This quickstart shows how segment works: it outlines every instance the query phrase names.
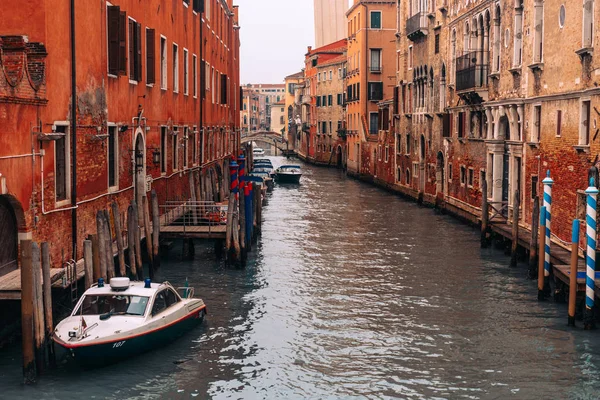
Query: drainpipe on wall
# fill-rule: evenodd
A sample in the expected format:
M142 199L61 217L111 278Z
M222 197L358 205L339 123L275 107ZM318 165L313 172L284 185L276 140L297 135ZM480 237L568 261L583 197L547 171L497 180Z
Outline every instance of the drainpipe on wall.
M72 259L77 261L77 185L77 101L76 78L76 49L75 26L75 0L71 0L70 9L70 25L71 47L71 131L71 151L72 157L71 190L71 203L74 208L72 210Z
M200 160L199 165L200 163L201 167L204 162L204 138L205 134L203 122L203 115L204 97L207 91L202 89L202 84L199 91L201 91L199 99L200 99L200 116L199 127L201 147ZM203 24L202 20L204 12L205 5L203 0L201 0L201 6L199 12L200 36L200 43L199 56L201 61L201 65L204 65L206 69L206 63L202 64L203 56ZM200 71L200 79L206 79L206 71ZM202 172L202 168L200 168L200 175ZM206 81L204 86L206 87Z

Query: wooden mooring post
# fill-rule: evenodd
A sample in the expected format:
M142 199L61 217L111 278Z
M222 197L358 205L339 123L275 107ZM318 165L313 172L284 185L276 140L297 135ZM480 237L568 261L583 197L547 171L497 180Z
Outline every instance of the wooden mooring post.
M518 248L519 219L520 215L520 194L518 189L515 192L513 204L512 229L511 253L511 257L510 266L514 268L517 264Z
M242 188L239 194L239 240L241 256L240 260L243 267L245 265L246 257L246 248L247 250L246 242L247 244L246 237L246 219L245 200L244 189Z
M93 245L91 240L85 240L83 244L84 256L84 269L85 273L84 280L84 286L85 290L90 288L94 282L93 277ZM126 276L125 274L121 276Z
M34 290L34 309L33 313L34 319L35 357L38 374L42 372L44 368L44 353L45 331L44 309L43 300L42 274L41 255L40 248L37 243L33 242L32 247L32 261Z
M105 227L106 221L104 217L104 210L99 210L96 215L96 220L98 247L99 261L100 271L100 275L108 284L107 277L107 264L106 251L107 253L106 245L107 241L105 239L106 232Z
M152 259L153 263L153 272L157 270L160 266L160 222L159 205L156 191L153 189L151 193L152 211L152 225L153 229L152 236L152 246L153 255Z
M482 248L489 246L488 235L489 212L487 178L482 181L482 208L481 213L482 211L481 220L481 236L480 243Z
M529 266L529 276L532 280L536 275L536 271L538 264L538 232L540 217L540 207L539 198L537 195L534 200L532 212L532 223L530 243Z
M145 240L149 263L149 275L150 279L154 280L153 259L153 255L152 234L150 226L150 221L148 200L146 195L142 195L142 209L143 215L146 240Z
M122 233L123 233L122 226L118 204L116 201L113 201L111 205L112 215L113 215L114 227L116 237L116 241L118 253L119 275L123 277L127 276L124 251L124 245Z
M134 233L134 240L133 244L135 248L135 256L137 276L138 279L143 280L143 266L141 252L141 232L139 216L139 208L135 202L132 202L133 209Z
M100 263L100 247L98 238L98 234L92 234L88 236L88 240L90 240L92 244L93 276L93 282L97 282L100 277L102 277Z
M112 242L112 233L110 220L110 216L107 209L103 210L104 214L105 222L104 226L105 232L104 238L105 242L105 254L107 270L107 283L110 283L110 281L115 275L114 255L113 251Z
M45 327L45 346L47 350L47 359L51 366L55 366L55 361L54 344L51 338L52 336L54 327L53 322L53 308L52 301L51 280L50 271L51 267L50 250L49 243L45 242L41 243L42 267L43 286L42 288L43 294L43 303ZM90 273L90 279L91 277L91 271Z
M545 245L546 217L546 206L541 207L540 216L539 243L539 251L538 274L538 300L541 301L545 299L544 286L545 279L544 278L544 263Z
M21 249L21 310L22 340L23 372L24 384L32 384L36 382L37 374L35 363L34 340L34 285L33 262L33 242L30 240L23 240L20 245Z
M128 257L130 272L133 277L137 277L136 256L136 251L135 240L136 238L135 231L137 228L135 221L134 215L135 211L135 207L132 203L128 208L127 215L127 227L128 249Z
M571 260L570 261L569 290L568 317L568 325L575 327L575 322L576 301L577 293L577 274L579 255L578 253L579 249L579 242L580 222L577 218L573 220L572 235Z

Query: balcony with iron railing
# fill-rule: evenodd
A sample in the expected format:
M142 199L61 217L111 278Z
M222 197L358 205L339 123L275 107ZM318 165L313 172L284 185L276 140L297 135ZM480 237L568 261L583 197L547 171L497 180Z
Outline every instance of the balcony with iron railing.
M308 133L310 133L310 124L306 122L303 122L302 125L302 131Z
M484 52L479 52L475 51L464 54L456 59L456 88L457 92L463 92L476 91L479 89L487 89L488 83L488 64L483 64L483 60L487 59Z
M426 12L418 12L407 20L406 25L406 34L409 40L413 41L428 34L428 20Z

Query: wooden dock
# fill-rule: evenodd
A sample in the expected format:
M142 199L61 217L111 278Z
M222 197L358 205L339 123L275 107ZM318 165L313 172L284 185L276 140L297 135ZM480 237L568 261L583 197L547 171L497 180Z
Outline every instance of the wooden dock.
M554 276L565 284L569 286L570 276L570 265L571 251L553 240L551 243L551 262ZM490 228L493 232L502 236L510 240L512 236L512 228L510 224L495 221L490 224ZM585 270L586 272L585 259L579 254L577 280L578 292L585 292ZM519 226L519 246L529 250L530 246L531 231L523 226ZM600 298L600 270L596 275L595 283L596 285L595 292L597 297Z
M226 225L202 226L192 226L170 225L161 228L161 238L179 238L202 239L226 239Z
M21 300L21 270L17 269L5 275L0 278L0 300ZM64 289L69 286L70 282L64 283L62 278L65 274L65 269L61 268L53 268L49 270L53 289L54 288L60 288ZM84 274L84 266L83 262L77 263L77 280L83 278ZM43 276L42 278L42 284L43 282Z

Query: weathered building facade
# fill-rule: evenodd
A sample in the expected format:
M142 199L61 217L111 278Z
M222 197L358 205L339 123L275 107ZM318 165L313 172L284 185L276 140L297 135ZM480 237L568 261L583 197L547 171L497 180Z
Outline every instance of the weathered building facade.
M162 0L152 0L140 5L137 1L123 0L96 3L76 2L73 10L68 2L49 0L26 3L8 0L0 24L1 69L0 80L0 163L1 182L0 213L6 222L0 247L7 250L0 261L0 275L17 267L17 239L51 242L52 266L61 267L64 260L80 258L82 242L87 235L96 231L95 213L116 200L123 212L131 200L139 200L151 188L157 190L159 202L190 197L188 174L194 170L222 169L239 144L239 35L238 10L231 0L180 1L166 7Z
M341 69L344 62L343 56L346 51L347 40L344 39L316 49L308 48L305 58L304 81L303 85L297 86L297 95L296 100L301 111L300 118L296 122L300 136L297 142L296 149L299 156L304 159L315 162L325 162L325 153L331 156L328 145L333 149L336 139L326 133L334 129L333 123L334 109L339 114L338 119L342 116L343 99L334 107L334 102L339 100L337 91L344 78L340 77L341 73L336 70L335 84L333 74L333 66L337 65ZM325 149L329 151L320 151Z
M544 191L541 182L549 169L553 180L553 234L563 240L569 239L571 219L582 216L588 169L598 163L597 122L598 116L597 62L593 55L597 41L593 21L599 11L592 0L570 3L558 1L516 0L507 2L450 0L446 2L403 2L398 5L397 65L398 79L394 103L397 110L394 114L396 178L386 183L404 192L431 202L442 201L456 212L476 219L480 213L483 179L488 183L488 200L493 207L510 220L513 214L515 198L519 200L521 225L529 226L534 199Z
M396 30L396 19L397 1L356 0L347 13L348 35L346 91L346 111L347 141L347 165L349 174L372 176L374 167L376 146L378 138L379 116L378 102L392 97L396 81L395 55L396 49L394 45Z

